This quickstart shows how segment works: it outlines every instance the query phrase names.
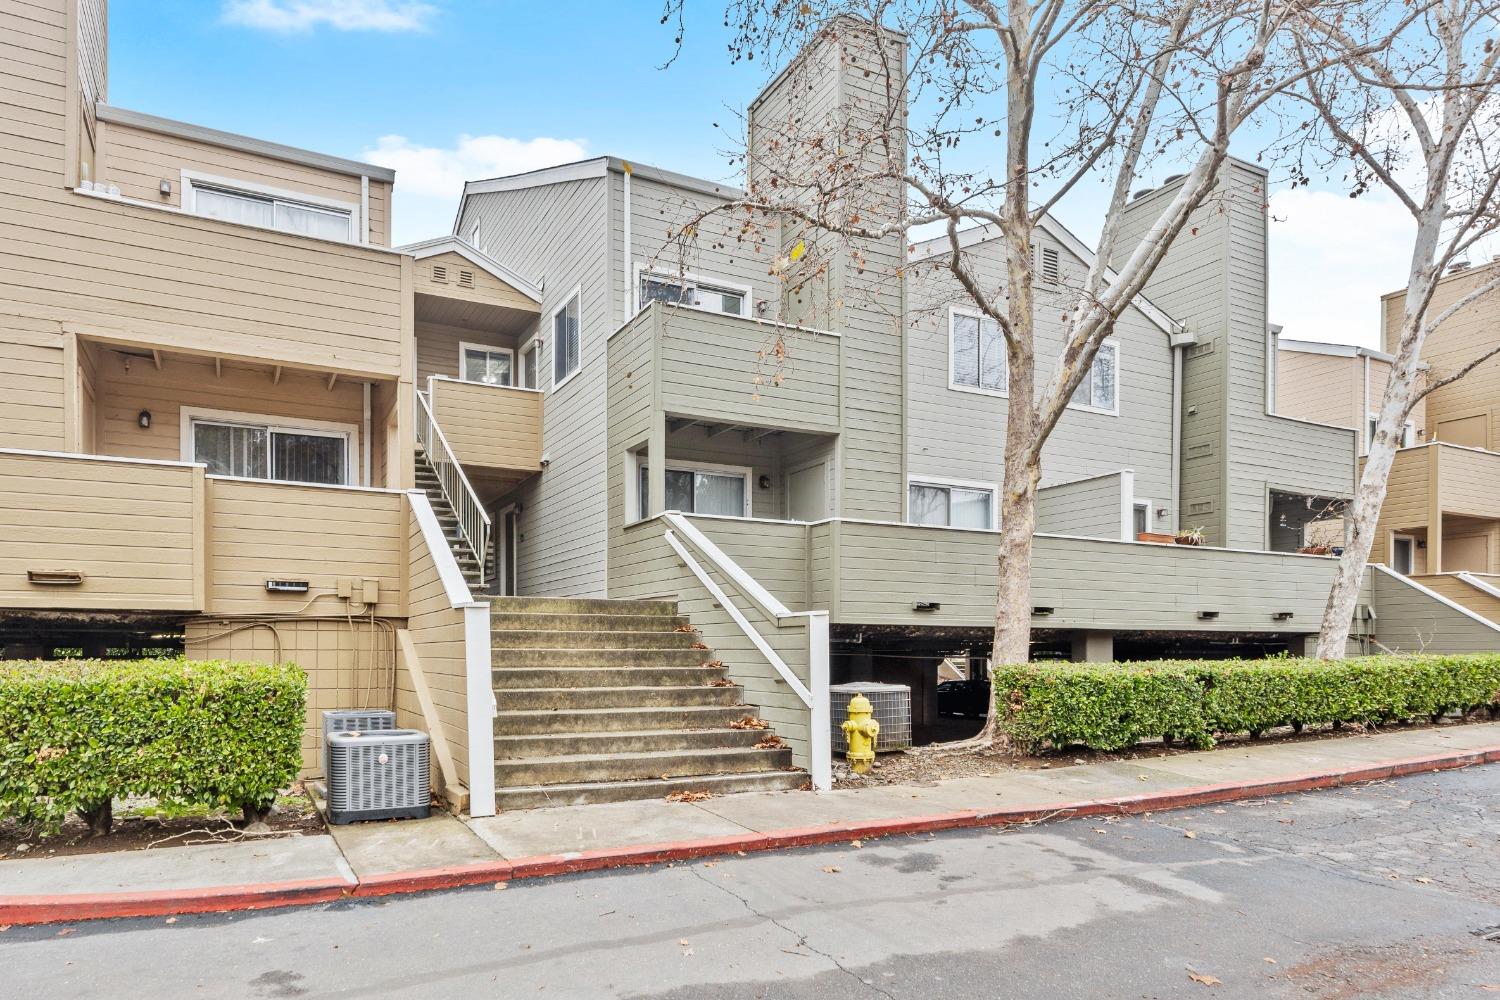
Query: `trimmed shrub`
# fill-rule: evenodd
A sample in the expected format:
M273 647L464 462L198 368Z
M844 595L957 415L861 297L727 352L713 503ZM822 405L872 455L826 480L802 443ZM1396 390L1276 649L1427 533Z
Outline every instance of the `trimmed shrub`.
M167 659L135 661L0 661L0 815L56 829L72 810L81 813L99 833L108 830L110 799L125 796L149 796L170 804L262 810L298 775L307 678L297 666Z
M1124 749L1148 737L1171 737L1198 746L1212 745L1214 735L1259 734L1276 727L1434 719L1450 712L1500 707L1500 654L1357 657L1339 661L1275 657L1259 660L1183 661L1104 664L1039 663L995 668L994 683L1002 728L1022 750L1079 745L1107 751Z

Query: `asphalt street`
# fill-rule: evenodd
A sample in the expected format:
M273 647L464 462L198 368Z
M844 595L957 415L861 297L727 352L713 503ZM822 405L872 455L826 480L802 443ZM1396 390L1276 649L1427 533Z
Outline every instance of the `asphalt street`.
M959 832L510 884L428 895L267 913L103 922L0 932L0 996L19 998L335 997L790 998L1213 998L1500 997L1500 764L1338 790L1132 818L1079 820L1011 830Z

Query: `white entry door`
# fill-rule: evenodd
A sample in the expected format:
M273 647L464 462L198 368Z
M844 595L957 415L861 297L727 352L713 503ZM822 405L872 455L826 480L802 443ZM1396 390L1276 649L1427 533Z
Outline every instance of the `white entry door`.
M788 519L802 521L817 521L828 517L828 487L826 463L820 463L790 472L787 482L788 502Z

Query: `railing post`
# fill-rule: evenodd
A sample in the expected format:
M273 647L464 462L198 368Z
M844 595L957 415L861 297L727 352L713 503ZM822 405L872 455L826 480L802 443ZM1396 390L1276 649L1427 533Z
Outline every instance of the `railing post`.
M812 698L810 709L810 771L812 787L816 791L830 791L832 787L832 747L831 730L832 724L829 687L829 613L825 612L810 612L807 618L807 629L809 653L809 687Z

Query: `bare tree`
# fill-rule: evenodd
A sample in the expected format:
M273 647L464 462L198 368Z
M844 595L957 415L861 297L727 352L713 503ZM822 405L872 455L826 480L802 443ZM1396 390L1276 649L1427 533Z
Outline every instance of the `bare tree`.
M1403 426L1418 400L1467 374L1497 351L1486 352L1456 370L1419 385L1421 352L1428 336L1448 319L1500 287L1500 275L1480 283L1435 313L1432 304L1439 280L1452 263L1462 260L1500 227L1496 194L1500 179L1500 48L1496 44L1498 5L1492 0L1439 0L1385 33L1386 43L1373 50L1357 39L1349 22L1309 13L1299 48L1304 62L1324 61L1330 51L1349 55L1337 67L1305 77L1300 94L1316 112L1314 128L1329 139L1334 153L1353 161L1354 193L1381 186L1395 197L1416 222L1403 310L1391 373L1378 413L1375 432L1351 506L1352 533L1340 561L1321 624L1316 654L1321 658L1342 658Z
M1372 51L1352 40L1329 59L1305 58L1306 17L1336 25L1378 0L1069 0L733 0L726 19L737 33L731 49L740 57L777 56L835 36L877 83L845 120L832 122L824 109L792 105L758 111L744 197L714 210L742 218L741 239L776 244L766 229L791 220L796 240L773 245L772 269L801 308L846 304L858 281L832 288L829 263L842 255L857 275L872 267L891 234L943 233L948 247L937 259L1003 335L1009 378L1004 454L993 656L998 663L1029 659L1032 542L1042 449L1122 313L1135 301L1195 212L1213 197L1234 134L1328 64ZM1055 366L1038 366L1032 247L1036 228L1084 183L1103 185L1109 196L1088 271L1060 304L1063 347ZM1166 162L1184 172L1183 181L1144 227L1126 222L1128 198L1145 171ZM997 285L984 280L963 248L963 235L973 226L989 226L1003 243L1005 279ZM1391 3L1392 19L1409 18L1410 7ZM668 0L666 21L681 10L681 0ZM994 717L978 739L993 740Z

